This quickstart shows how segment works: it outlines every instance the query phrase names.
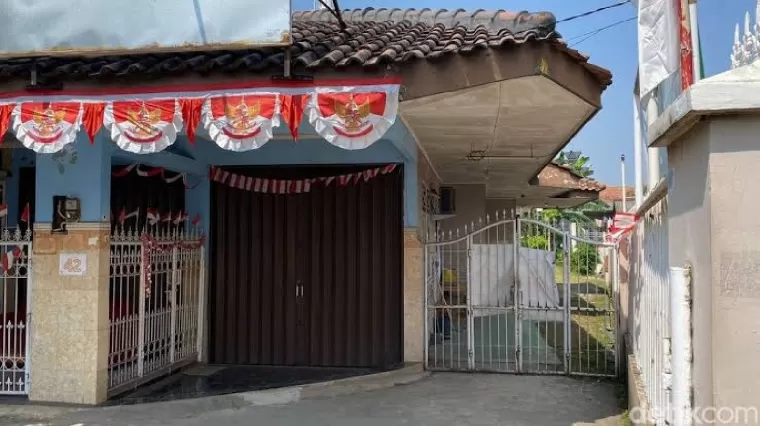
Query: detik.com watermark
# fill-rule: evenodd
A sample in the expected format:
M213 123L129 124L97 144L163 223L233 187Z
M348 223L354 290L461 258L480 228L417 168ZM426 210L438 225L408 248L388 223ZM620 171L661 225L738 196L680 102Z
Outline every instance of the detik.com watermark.
M685 423L676 421L678 417L692 424L710 424L716 422L721 424L742 425L753 425L760 424L760 410L756 407L694 407L688 410L684 410L680 413L673 409L667 410L646 409L639 407L635 407L629 410L628 417L632 422L644 424L651 419L664 419L669 420L676 425Z

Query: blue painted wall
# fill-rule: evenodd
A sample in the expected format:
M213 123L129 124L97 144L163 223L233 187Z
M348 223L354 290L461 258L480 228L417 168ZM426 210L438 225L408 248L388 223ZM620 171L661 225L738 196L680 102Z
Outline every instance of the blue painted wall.
M102 130L92 145L83 131L70 150L76 153L76 160L72 162L70 153L60 158L49 154L39 154L36 159L37 171L36 210L35 221L48 222L52 219L52 195L65 195L79 197L82 203L82 221L107 221L110 213L110 164L131 164L137 162L188 174L188 184L195 187L187 190L186 204L190 219L200 213L207 234L210 211L210 185L208 181L209 165L263 165L274 164L293 165L402 163L404 167L405 227L417 226L417 175L416 160L417 150L413 139L403 124L399 121L386 133L385 138L365 149L349 151L331 145L322 139L288 140L272 140L260 149L239 153L227 151L217 147L214 143L199 137L193 146L183 134L168 151L155 154L137 155L120 150ZM23 154L14 155L14 169L35 160L22 160ZM14 184L9 181L8 196L9 201L15 200L18 186L15 182L16 193L12 193ZM305 125L301 132L306 133L312 131ZM9 211L12 218L16 213Z
M80 132L76 141L67 147L65 155L36 154L36 169L35 222L51 222L53 212L52 199L53 195L59 195L80 198L82 213L81 221L86 222L100 222L109 220L110 210L111 147L113 143L105 132L101 132L96 138L95 143L91 144L85 132Z

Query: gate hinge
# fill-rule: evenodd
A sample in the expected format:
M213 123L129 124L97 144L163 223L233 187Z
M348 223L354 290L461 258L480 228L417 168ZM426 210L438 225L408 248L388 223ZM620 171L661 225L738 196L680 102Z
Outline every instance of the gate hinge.
M467 257L470 258L471 258L471 251L472 251L469 247L467 250Z

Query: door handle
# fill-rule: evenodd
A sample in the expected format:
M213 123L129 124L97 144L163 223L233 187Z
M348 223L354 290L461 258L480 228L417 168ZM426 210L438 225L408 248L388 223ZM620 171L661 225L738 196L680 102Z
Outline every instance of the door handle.
M296 297L303 297L303 283L301 280L297 280L296 285Z

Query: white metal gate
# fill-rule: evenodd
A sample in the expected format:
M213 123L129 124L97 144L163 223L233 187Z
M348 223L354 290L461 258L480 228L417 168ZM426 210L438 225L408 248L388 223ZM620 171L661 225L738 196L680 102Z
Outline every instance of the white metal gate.
M619 349L617 295L617 252L613 244L581 238L542 222L522 218L510 219L505 214L491 222L489 217L477 226L428 236L425 243L426 307L426 366L433 370L465 370L522 373L616 376L618 372Z
M0 321L0 390L1 395L21 395L28 394L29 386L31 350L30 346L31 290L31 272L32 236L31 231L10 230L4 229L0 235Z
M115 233L111 243L110 302L109 395L114 395L139 385L199 359L202 351L203 313L205 282L203 238L197 233L161 233L156 231L151 233Z

